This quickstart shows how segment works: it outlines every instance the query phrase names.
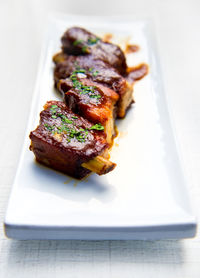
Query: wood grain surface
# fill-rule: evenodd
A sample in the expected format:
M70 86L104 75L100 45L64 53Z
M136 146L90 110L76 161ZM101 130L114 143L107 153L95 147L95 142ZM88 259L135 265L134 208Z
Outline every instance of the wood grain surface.
M186 174L189 180L189 191L199 223L200 207L200 88L199 84L200 44L200 2L196 0L177 0L161 1L157 0L144 1L126 0L122 1L106 0L96 1L32 0L26 1L0 0L0 32L1 36L0 51L1 94L0 117L0 221L0 277L4 278L71 277L109 277L118 278L139 277L196 278L200 277L200 248L199 229L194 239L157 241L35 241L23 241L9 240L4 236L3 227L3 220L11 187L17 166L23 140L34 87L42 42L48 12L59 12L92 15L127 15L140 18L149 17L154 19L165 86L169 103L172 109L174 122L184 164Z

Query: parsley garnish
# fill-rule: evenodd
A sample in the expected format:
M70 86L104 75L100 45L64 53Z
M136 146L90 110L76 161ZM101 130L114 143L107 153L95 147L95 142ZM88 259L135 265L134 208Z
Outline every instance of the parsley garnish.
M88 72L89 70L90 74L91 72L93 76L96 77L98 75L99 71L95 70L97 71L94 71L94 68L89 68Z
M87 42L90 46L91 45L98 43L97 42L101 39L97 37L95 38L89 38Z
M57 108L59 107L56 105L53 105L50 107L54 109Z
M46 123L45 122L44 127L54 135L57 134L62 134L66 136L66 142L69 143L70 143L72 139L76 140L81 143L86 141L85 140L87 139L88 131L87 129L84 129L79 126L76 126L72 119L78 119L78 117L76 116L71 116L71 119L70 119L65 115L62 113L61 112L60 107L59 107L56 105L52 105L50 108L51 114L51 118L56 119L60 118L61 121L60 122L56 122L56 124L52 125L50 125Z
M50 111L53 113L51 114L55 114L57 111L58 106L56 105L52 105L50 109Z
M76 73L84 73L85 75L86 71L85 69L80 69L82 68L78 69L77 68Z
M92 73L95 78L98 74L99 72L99 71L96 71Z
M54 130L55 126L51 126L47 124L44 124L45 127L50 131Z
M74 46L76 46L83 43L85 41L83 40L79 39L81 40L75 40L73 43Z
M90 98L94 98L99 99L101 98L101 95L90 95Z
M82 94L86 94L91 98L96 98L98 101L101 97L101 94L96 90L95 92L96 86L86 86L81 82L77 79L77 73L86 73L86 70L84 69L79 69L81 68L77 69L70 75L70 79L71 79L73 83L73 87L77 89L80 95ZM97 74L98 74L98 71L94 72Z
M97 124L96 124L91 127L90 126L90 130L104 130L104 127L99 123Z
M85 53L89 52L88 51L88 48L85 44L82 48L82 52Z
M83 47L81 48L83 53L87 53L88 51L88 46L90 46L95 44L101 39L97 37L95 38L89 38L87 39L89 40L85 41L81 39L75 40L73 43L74 46L78 46L79 45Z
M66 117L66 116L61 114L61 116L59 115L63 123L64 122L68 124L72 124L74 122L70 120Z

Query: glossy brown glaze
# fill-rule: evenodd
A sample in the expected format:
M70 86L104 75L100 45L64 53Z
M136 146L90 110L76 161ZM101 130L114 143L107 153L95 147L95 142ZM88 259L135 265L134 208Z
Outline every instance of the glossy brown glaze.
M133 67L129 67L127 70L128 74L127 72L127 79L129 83L130 81L130 83L141 79L148 74L149 70L149 68L147 64L143 63L144 64L141 64L137 66Z
M117 105L117 114L118 118L122 118L126 116L126 112L133 102L133 86L135 81L140 79L148 73L148 68L146 64L143 64L133 68L127 68L125 57L123 53L119 47L113 44L104 42L93 34L79 27L74 27L67 30L62 37L62 51L54 56L53 60L55 64L54 77L56 88L60 79L71 78L71 75L79 69L83 72L84 71L85 78L109 88L116 92L120 96ZM133 52L133 45L129 47ZM91 104L94 104L94 100L90 100ZM134 46L134 50L136 50L136 46ZM74 98L73 104L75 101L75 95Z
M140 49L138 45L127 44L125 49L125 53L127 53L127 54L139 51L139 49Z
M76 55L86 55L90 54L94 60L100 60L115 68L119 73L124 74L126 71L126 60L124 54L120 48L120 47L116 45L111 43L103 42L100 38L93 34L82 28L76 27L72 27L65 32L61 39L63 52L67 54Z
M75 114L62 102L58 101L50 101L46 103L45 108L40 114L40 124L35 130L30 133L31 144L30 148L34 153L38 162L77 178L81 178L91 172L80 165L86 162L104 152L108 145L106 142L106 136L103 130L95 130L89 129L93 126L90 122Z
M90 121L94 123L101 123L103 126L113 115L114 104L115 105L119 98L118 94L112 90L96 82L86 79L79 79L82 84L89 87L95 87L94 91L97 91L101 98L91 98L89 94L81 94L79 90L73 87L73 82L69 79L60 80L58 84L58 89L62 92L64 96L64 100L67 106L74 112L82 116Z
M120 97L126 93L127 81L124 77L119 74L115 69L111 67L107 64L100 60L93 60L92 56L75 56L59 53L53 57L55 63L54 76L55 84L56 88L60 79L64 79L70 77L71 73L76 70L77 66L81 68L86 70L85 74L87 78L95 82L103 85L115 91Z

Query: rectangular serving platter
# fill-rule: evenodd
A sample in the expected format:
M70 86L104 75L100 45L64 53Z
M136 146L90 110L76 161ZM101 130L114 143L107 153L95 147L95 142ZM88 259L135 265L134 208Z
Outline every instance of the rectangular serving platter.
M121 20L113 18L104 18L63 15L55 15L50 17L43 47L37 80L24 145L10 197L4 223L6 235L10 238L21 239L65 239L98 240L127 240L139 239L144 240L194 237L196 230L196 221L191 208L186 182L170 118L167 99L163 87L158 55L156 49L153 29L150 21L142 20ZM113 33L112 41L118 43L123 47L127 42L139 45L140 51L128 55L128 65L132 66L144 62L149 64L149 74L134 86L135 104L131 107L125 119L117 120L118 136L115 140L111 153L111 160L117 163L116 169L105 176L99 176L92 174L81 182L39 164L34 161L33 153L29 151L29 132L35 128L39 121L39 113L47 100L61 100L60 96L55 90L53 84L53 69L52 56L60 50L60 38L64 31L71 26L82 26L100 36L106 33Z

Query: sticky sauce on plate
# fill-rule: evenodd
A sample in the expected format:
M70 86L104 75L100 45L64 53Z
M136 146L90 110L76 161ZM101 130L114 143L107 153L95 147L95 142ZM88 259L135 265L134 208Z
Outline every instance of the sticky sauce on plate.
M133 53L139 51L140 47L138 45L130 44L126 44L126 46L124 52L128 54Z
M127 79L129 82L133 82L141 79L148 74L149 70L149 68L147 64L143 63L141 64L140 64L136 66L132 67L128 67L127 71L128 73Z

